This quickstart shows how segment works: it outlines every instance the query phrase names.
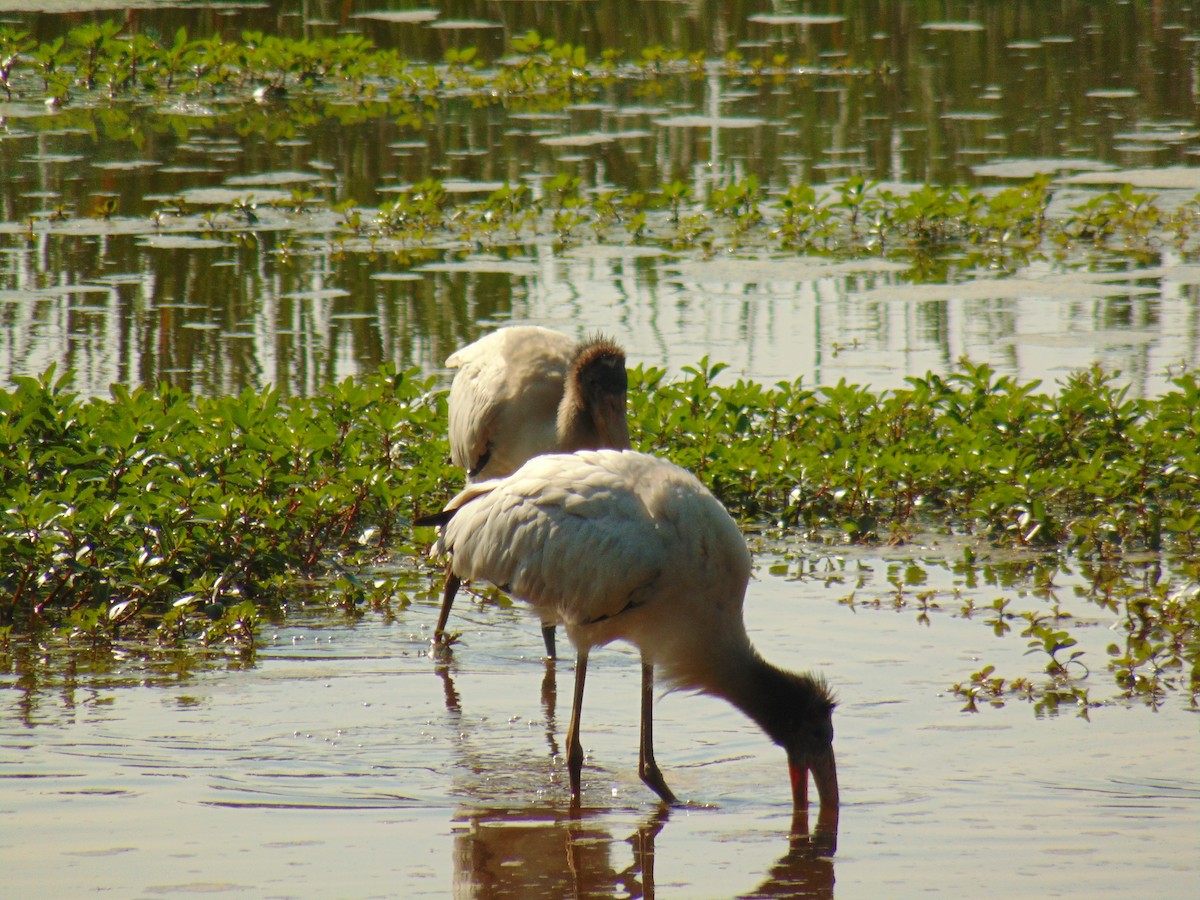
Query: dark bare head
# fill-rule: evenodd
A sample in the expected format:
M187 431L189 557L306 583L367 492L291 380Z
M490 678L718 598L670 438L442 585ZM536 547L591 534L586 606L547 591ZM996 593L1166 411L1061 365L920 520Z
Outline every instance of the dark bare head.
M569 367L564 395L558 414L557 429L560 450L571 452L583 449L629 449L630 443L626 411L626 403L628 382L624 351L613 341L600 336L583 341L578 347Z
M808 776L811 771L822 807L822 817L836 822L839 795L833 747L832 713L836 705L835 698L823 678L807 673L788 672L760 660L740 696L729 698L752 718L774 742L782 747L787 754L795 809L799 811L808 807Z

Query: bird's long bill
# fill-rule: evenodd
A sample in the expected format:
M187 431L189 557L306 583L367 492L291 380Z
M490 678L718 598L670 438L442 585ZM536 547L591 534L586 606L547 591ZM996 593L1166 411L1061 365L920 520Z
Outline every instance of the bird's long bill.
M811 771L821 805L822 819L831 814L836 816L840 801L834 754L831 746L827 751L816 754L789 754L789 767L793 792L794 810L803 810L808 808L808 776Z

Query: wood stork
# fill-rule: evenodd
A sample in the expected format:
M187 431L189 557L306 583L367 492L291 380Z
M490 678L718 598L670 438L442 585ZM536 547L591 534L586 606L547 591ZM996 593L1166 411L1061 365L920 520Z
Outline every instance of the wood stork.
M457 370L449 393L449 437L453 462L466 471L468 483L509 475L529 459L540 454L604 448L627 449L630 443L626 414L627 380L624 351L611 340L598 337L579 342L565 335L539 326L504 327L453 353L445 364ZM445 626L461 579L451 571L448 575L434 636L435 645L444 641ZM554 619L543 621L543 636L549 658L556 658Z
M746 634L741 610L751 568L750 553L736 524L716 498L690 473L670 462L640 452L601 450L535 457L510 477L469 485L441 512L420 523L443 525L435 551L451 553L450 567L457 577L488 580L531 604L543 618L563 622L578 654L567 755L572 797L579 798L583 753L579 732L586 670L590 649L620 639L634 643L642 657L640 778L667 803L676 802L655 761L652 742L652 708L655 668L670 687L696 690L724 698L747 714L788 756L795 811L807 810L808 771L812 773L821 802L822 819L836 827L838 789L832 741L833 696L821 676L785 671L761 659Z

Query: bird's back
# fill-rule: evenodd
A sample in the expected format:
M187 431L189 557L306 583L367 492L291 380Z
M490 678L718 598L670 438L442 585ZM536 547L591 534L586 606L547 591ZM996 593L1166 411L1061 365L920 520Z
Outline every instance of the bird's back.
M469 487L449 504L457 509L442 535L442 546L454 554L454 570L463 578L488 579L535 606L544 619L553 618L566 624L573 642L592 646L618 639L629 640L663 668L668 679L698 687L687 665L702 652L720 653L723 641L745 642L740 609L750 569L750 556L739 529L719 502L690 473L667 461L638 452L601 450L534 458L510 478Z
M445 363L456 370L449 397L451 459L475 481L509 475L531 457L556 449L556 422L568 368L577 343L565 335L539 326L519 326L500 329L453 353Z

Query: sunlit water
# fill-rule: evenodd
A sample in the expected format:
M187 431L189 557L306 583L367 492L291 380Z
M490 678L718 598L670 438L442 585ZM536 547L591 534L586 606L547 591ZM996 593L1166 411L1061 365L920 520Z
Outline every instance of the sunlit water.
M460 598L452 622L465 633L450 662L438 664L424 653L437 609L428 601L416 602L389 624L370 614L356 624L300 623L268 631L256 665L143 685L114 676L45 685L31 701L15 678L6 675L0 698L0 857L7 896L145 895L205 892L260 896L661 897L804 896L1192 896L1200 870L1194 847L1200 812L1200 754L1195 753L1197 717L1175 698L1157 712L1120 703L1040 719L1023 701L969 715L947 689L987 661L1012 674L1037 674L1039 663L1023 655L1024 641L996 638L983 622L936 609L924 625L911 608L896 612L866 608L862 600L888 596L882 560L863 558L881 575L867 578L855 611L845 604L847 586L765 575L751 584L746 616L755 642L774 662L825 672L841 698L834 722L843 804L836 848L789 837L790 799L784 758L740 715L721 701L671 694L656 705L657 756L671 785L689 805L665 812L636 777L638 660L620 646L592 654L584 716L584 809L570 814L561 751L573 668L567 657L548 680L536 619ZM1110 620L1082 605L1072 611L1092 624L1075 632L1102 659ZM959 586L963 597L1014 599L1016 609L1032 608L1024 591ZM1092 675L1093 699L1116 695L1106 672Z
M371 215L413 183L438 178L457 196L481 197L503 183L526 185L538 196L557 173L579 177L583 194L651 192L676 179L691 189L695 211L713 188L754 176L772 198L794 183L836 184L855 174L900 191L928 182L997 189L1042 172L1051 176L1060 211L1123 183L1156 195L1167 210L1200 190L1195 54L1200 14L1189 5L1130 3L804 3L802 13L771 3L566 3L453 0L416 10L332 0L299 4L143 4L126 16L129 28L152 36L250 30L313 38L356 32L415 61L441 61L448 48L475 47L489 65L530 29L585 48L593 60L607 47L635 60L649 44L708 57L714 64L704 75L614 86L561 109L527 111L449 100L420 128L401 127L389 117L343 121L350 102L323 107L284 140L270 134L292 107L261 107L244 93L80 102L47 110L39 78L30 73L0 113L0 379L69 367L81 393L105 395L109 385L169 382L206 394L272 384L297 394L389 362L437 369L455 348L502 322L538 322L576 333L604 329L628 348L630 361L678 371L705 356L732 364L725 377L898 387L906 377L949 370L964 355L1011 375L1053 382L1093 362L1125 374L1135 394L1154 395L1169 387L1169 372L1200 364L1200 321L1194 260L1163 245L1132 261L1121 252L1099 253L1095 268L1131 270L1095 279L1043 262L1001 273L965 268L951 285L910 285L906 265L867 259L838 265L771 252L770 246L665 252L628 243L621 229L598 245L585 227L576 247L555 251L549 234L490 253L470 246L416 261L349 241L330 207L350 201ZM55 15L95 4L0 2L8 19L46 41L81 20ZM806 71L776 81L727 76L718 62L732 52L743 59L806 60ZM174 200L191 207L192 219L151 221ZM229 211L235 200L258 204L257 224ZM307 211L288 211L293 191L314 195ZM117 203L111 221L95 216L104 198Z
M446 2L441 19L492 23L487 27L384 14L369 4L222 5L222 23L299 36L349 28L428 60L470 43L492 58L526 29L633 53L655 41L718 58L732 49L895 64L896 80L815 80L761 92L718 78L669 85L667 97L586 104L541 117L448 106L418 135L386 122L347 125L330 118L289 142L210 124L201 108L148 112L119 105L49 111L35 97L0 102L0 377L37 373L53 362L74 368L76 389L102 395L110 382L151 383L163 378L204 393L272 383L298 394L389 361L435 369L458 345L503 321L537 321L574 333L603 328L627 346L630 360L677 371L705 357L732 364L725 376L894 386L967 355L1007 374L1050 380L1094 362L1123 370L1136 393L1160 393L1172 369L1200 364L1200 276L1191 258L1163 249L1143 268L1079 273L1036 262L1006 279L972 272L953 285L909 285L895 263L672 253L633 245L529 246L502 261L483 253L411 267L385 254L333 253L331 214L294 216L265 207L297 186L375 207L423 177L457 181L476 191L508 179L537 186L560 170L581 176L586 190L644 190L678 177L697 192L754 173L772 192L797 179L826 184L856 174L890 183L970 183L992 188L1050 171L1060 206L1122 182L1160 194L1167 208L1197 192L1196 10L1160 3L865 4L846 21L841 4L804 4L803 15L768 4ZM687 806L664 812L636 777L638 660L623 647L592 654L584 719L585 809L569 813L561 751L572 673L569 657L558 663L551 695L536 621L460 599L453 619L467 634L446 666L424 653L437 609L422 600L389 621L371 613L357 623L293 620L265 636L254 662L166 678L120 667L33 684L17 670L0 676L0 896L223 894L256 896L665 897L1193 896L1200 879L1198 717L1176 696L1157 711L1121 702L1040 719L1023 701L969 715L949 689L987 663L1009 676L1038 675L1045 660L947 605L922 625L912 607L890 612L881 574L847 606L851 586L765 576L751 585L747 614L754 639L772 661L823 671L840 693L836 744L844 804L836 846L789 837L789 789L783 756L731 707L705 698L669 694L657 706L658 761ZM204 210L253 194L263 206L252 243L153 228L149 215L174 195ZM1117 695L1103 664L1111 619L1081 606L1094 700ZM52 14L92 4L0 3L44 39L64 27ZM166 35L214 15L170 6L133 17ZM941 585L978 601L1033 602L1010 588L967 589L946 574ZM107 115L137 123L146 142L137 148L108 134ZM98 196L116 196L121 214L108 223L90 215ZM301 242L286 260L278 247L293 232ZM53 224L48 213L61 203L74 218Z

